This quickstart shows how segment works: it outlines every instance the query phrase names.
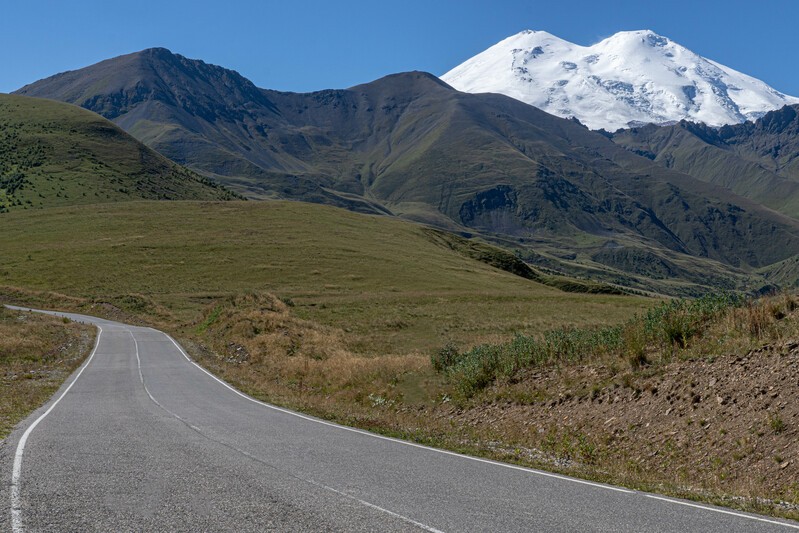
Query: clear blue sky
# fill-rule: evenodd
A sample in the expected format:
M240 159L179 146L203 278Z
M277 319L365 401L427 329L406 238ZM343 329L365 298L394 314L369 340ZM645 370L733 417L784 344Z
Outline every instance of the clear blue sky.
M260 87L296 91L347 87L399 71L424 70L439 75L507 36L525 29L544 30L576 43L589 45L620 30L651 29L668 37L702 55L760 79L783 92L799 96L799 66L796 37L799 3L794 0L662 1L475 0L327 1L184 0L80 1L5 0L0 11L0 92L10 92L25 84L62 71L79 68L107 58L156 46L239 71Z

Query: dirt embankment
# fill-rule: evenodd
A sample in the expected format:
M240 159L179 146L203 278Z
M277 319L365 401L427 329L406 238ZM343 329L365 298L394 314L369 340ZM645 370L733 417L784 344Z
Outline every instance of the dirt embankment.
M478 433L504 435L503 445L508 453L536 461L638 484L660 484L693 492L706 492L780 500L790 507L799 503L799 339L765 346L742 356L728 355L705 360L679 361L652 370L619 375L606 367L570 367L533 370L512 385L503 385L502 397L490 404L463 409L453 408L438 415L455 424L464 424Z

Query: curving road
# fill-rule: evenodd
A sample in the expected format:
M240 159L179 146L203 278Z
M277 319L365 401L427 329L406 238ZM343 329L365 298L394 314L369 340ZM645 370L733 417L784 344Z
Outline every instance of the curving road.
M100 327L97 344L89 360L69 379L50 402L32 415L0 445L0 470L2 476L0 521L15 532L32 531L595 531L661 532L666 531L750 532L799 530L799 524L731 511L444 452L343 427L256 401L234 390L193 363L169 336L149 328L136 327L80 315L56 313Z

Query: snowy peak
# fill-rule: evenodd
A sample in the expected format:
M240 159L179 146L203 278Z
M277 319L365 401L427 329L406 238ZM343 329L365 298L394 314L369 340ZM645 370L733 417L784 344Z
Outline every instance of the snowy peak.
M652 48L661 48L673 43L668 38L660 35L651 30L637 30L633 31L621 31L605 39L600 43L617 43L628 44L632 46L640 46Z
M590 128L611 130L648 123L670 123L685 119L717 126L757 119L767 112L787 104L799 103L799 99L778 92L761 81L709 60L650 30L626 31L617 33L591 46L582 46L566 41L546 32L527 30L507 38L448 72L441 79L458 90L472 93L493 92L508 95L561 117L576 117Z

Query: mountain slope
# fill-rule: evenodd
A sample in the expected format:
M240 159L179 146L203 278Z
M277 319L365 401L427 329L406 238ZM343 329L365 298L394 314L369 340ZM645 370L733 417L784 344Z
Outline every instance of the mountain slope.
M459 90L474 93L493 92L508 95L561 117L575 117L592 129L614 130L639 124L672 122L686 119L714 125L730 124L758 118L768 111L793 103L799 103L799 99L778 92L761 81L705 58L672 41L649 30L620 32L591 46L576 45L545 32L526 30L502 41L444 74L442 79Z
M155 49L110 60L26 86L19 92L64 100L101 112L160 152L253 197L286 198L334 204L361 211L389 213L463 233L477 233L516 251L539 265L667 292L695 292L697 286L741 286L750 271L799 253L798 223L713 185L663 167L618 146L604 136L503 95L460 93L430 74L418 72L398 74L348 89L301 94L261 90L234 72Z
M193 199L216 200L233 198L231 193L188 170L177 165L147 147L104 118L75 106L53 101L21 96L0 94L0 211L18 208L57 206L137 199Z
M55 99L79 105L111 120L149 146L172 160L211 177L227 178L230 184L252 197L297 198L343 206L370 212L379 212L383 209L361 198L353 198L326 187L325 176L303 160L300 150L314 147L314 138L290 128L268 97L269 92L259 89L236 72L173 54L164 48L154 48L104 61L84 69L63 73L22 88L18 94Z
M654 125L618 131L612 136L613 141L664 166L721 186L794 217L799 217L799 106L787 106L782 109L770 112L757 121L727 126L717 129L685 121L669 126L658 127Z

